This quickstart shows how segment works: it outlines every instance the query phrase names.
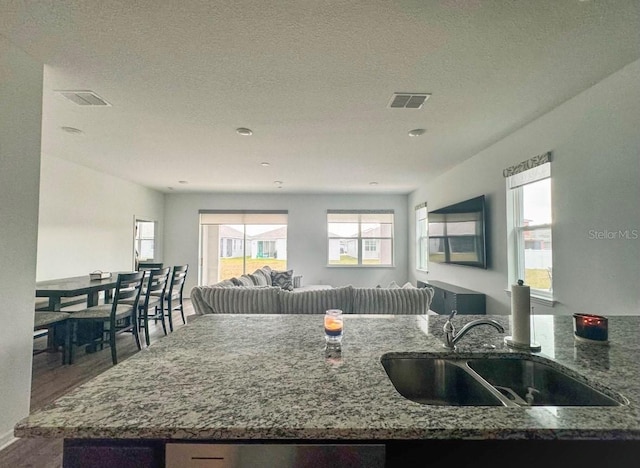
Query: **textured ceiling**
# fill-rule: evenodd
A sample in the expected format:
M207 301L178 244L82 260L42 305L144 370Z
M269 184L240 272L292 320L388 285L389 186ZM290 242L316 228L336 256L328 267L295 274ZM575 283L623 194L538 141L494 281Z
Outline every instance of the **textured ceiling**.
M640 57L640 0L534 0L348 1L342 0L126 1L85 0L29 1L1 0L0 5L0 34L45 64L42 150L47 155L68 160L160 190L191 191L303 193L407 193ZM57 94L53 90L93 90L113 105L101 108L79 107ZM393 92L432 92L422 109L388 109ZM406 133L413 128L426 128L424 136L411 138ZM250 127L254 133L249 138L235 133L237 127ZM81 128L82 134L64 133L62 126ZM273 181L284 182L279 190Z

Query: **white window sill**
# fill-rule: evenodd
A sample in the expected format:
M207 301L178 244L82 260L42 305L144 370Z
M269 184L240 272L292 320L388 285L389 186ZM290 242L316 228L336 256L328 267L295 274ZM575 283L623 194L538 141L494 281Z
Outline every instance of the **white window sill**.
M341 265L331 264L327 264L326 267L329 268L396 268L395 265L371 265L349 264Z
M548 297L537 295L533 293L531 293L531 303L536 303L545 306L550 307L554 307L557 301L554 300L553 297ZM505 291L510 298L511 296L511 290L507 289L505 289Z

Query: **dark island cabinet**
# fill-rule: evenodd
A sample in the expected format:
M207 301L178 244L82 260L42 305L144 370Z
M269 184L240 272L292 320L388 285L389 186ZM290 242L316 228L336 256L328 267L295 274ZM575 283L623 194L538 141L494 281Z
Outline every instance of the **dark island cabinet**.
M478 468L494 468L503 464L505 459L518 460L518 468L540 468L540 460L546 460L549 467L614 468L636 468L640 440L467 440L423 439L415 440L332 441L311 440L297 441L244 441L246 447L255 447L253 456L248 452L238 460L228 456L230 447L238 442L219 440L215 441L145 440L136 441L114 440L65 440L64 449L63 468L174 468L208 467L215 468L320 468L329 466L333 468L349 467L420 468L438 466L460 466ZM165 445L180 445L195 447L185 450L194 456L171 460ZM220 453L212 452L208 447L212 444L222 444ZM294 444L292 449L287 449L286 444Z
M430 309L440 315L449 315L453 310L457 310L457 314L470 315L482 315L486 314L486 295L481 293L454 285L438 281L429 281L428 283L421 281L417 281L417 286L421 288L429 286L434 290L434 294Z

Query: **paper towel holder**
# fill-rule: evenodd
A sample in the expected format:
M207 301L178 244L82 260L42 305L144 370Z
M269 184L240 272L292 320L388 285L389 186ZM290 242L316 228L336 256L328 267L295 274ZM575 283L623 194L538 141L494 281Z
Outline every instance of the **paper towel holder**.
M515 349L522 350L527 350L531 352L537 352L541 351L541 346L538 342L531 341L531 336L526 341L528 342L522 342L525 340L517 341L513 337L517 334L513 330L513 335L507 336L503 339L506 345ZM527 307L527 327L531 328L531 323L529 317L528 305ZM518 279L517 283L518 287L524 286L524 282L522 279ZM513 314L513 305L512 301L512 316ZM527 335L531 335L528 332ZM513 301L513 295L512 298Z

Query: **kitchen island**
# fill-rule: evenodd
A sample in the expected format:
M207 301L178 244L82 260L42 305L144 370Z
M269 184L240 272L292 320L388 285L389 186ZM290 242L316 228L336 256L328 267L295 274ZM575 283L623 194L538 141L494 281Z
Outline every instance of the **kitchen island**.
M115 456L117 452L137 454L138 466L163 466L165 442L201 443L380 444L386 447L387 466L409 466L403 458L416 453L436 459L470 453L475 461L482 452L487 466L513 453L552 457L562 455L583 463L597 463L599 453L608 453L607 459L620 467L631 451L638 453L640 434L640 317L609 317L609 347L575 342L571 316L534 316L534 338L543 348L538 354L587 377L591 383L624 397L629 403L612 407L526 407L421 405L403 397L394 388L379 360L385 352L446 353L518 353L502 343L509 330L509 316L489 316L506 326L504 335L487 326L473 328L458 344L456 352L442 348L444 316L346 315L342 357L325 358L322 315L206 315L199 318L16 424L15 437L65 438L65 466L81 466L91 457ZM453 319L457 328L481 316L464 316Z

